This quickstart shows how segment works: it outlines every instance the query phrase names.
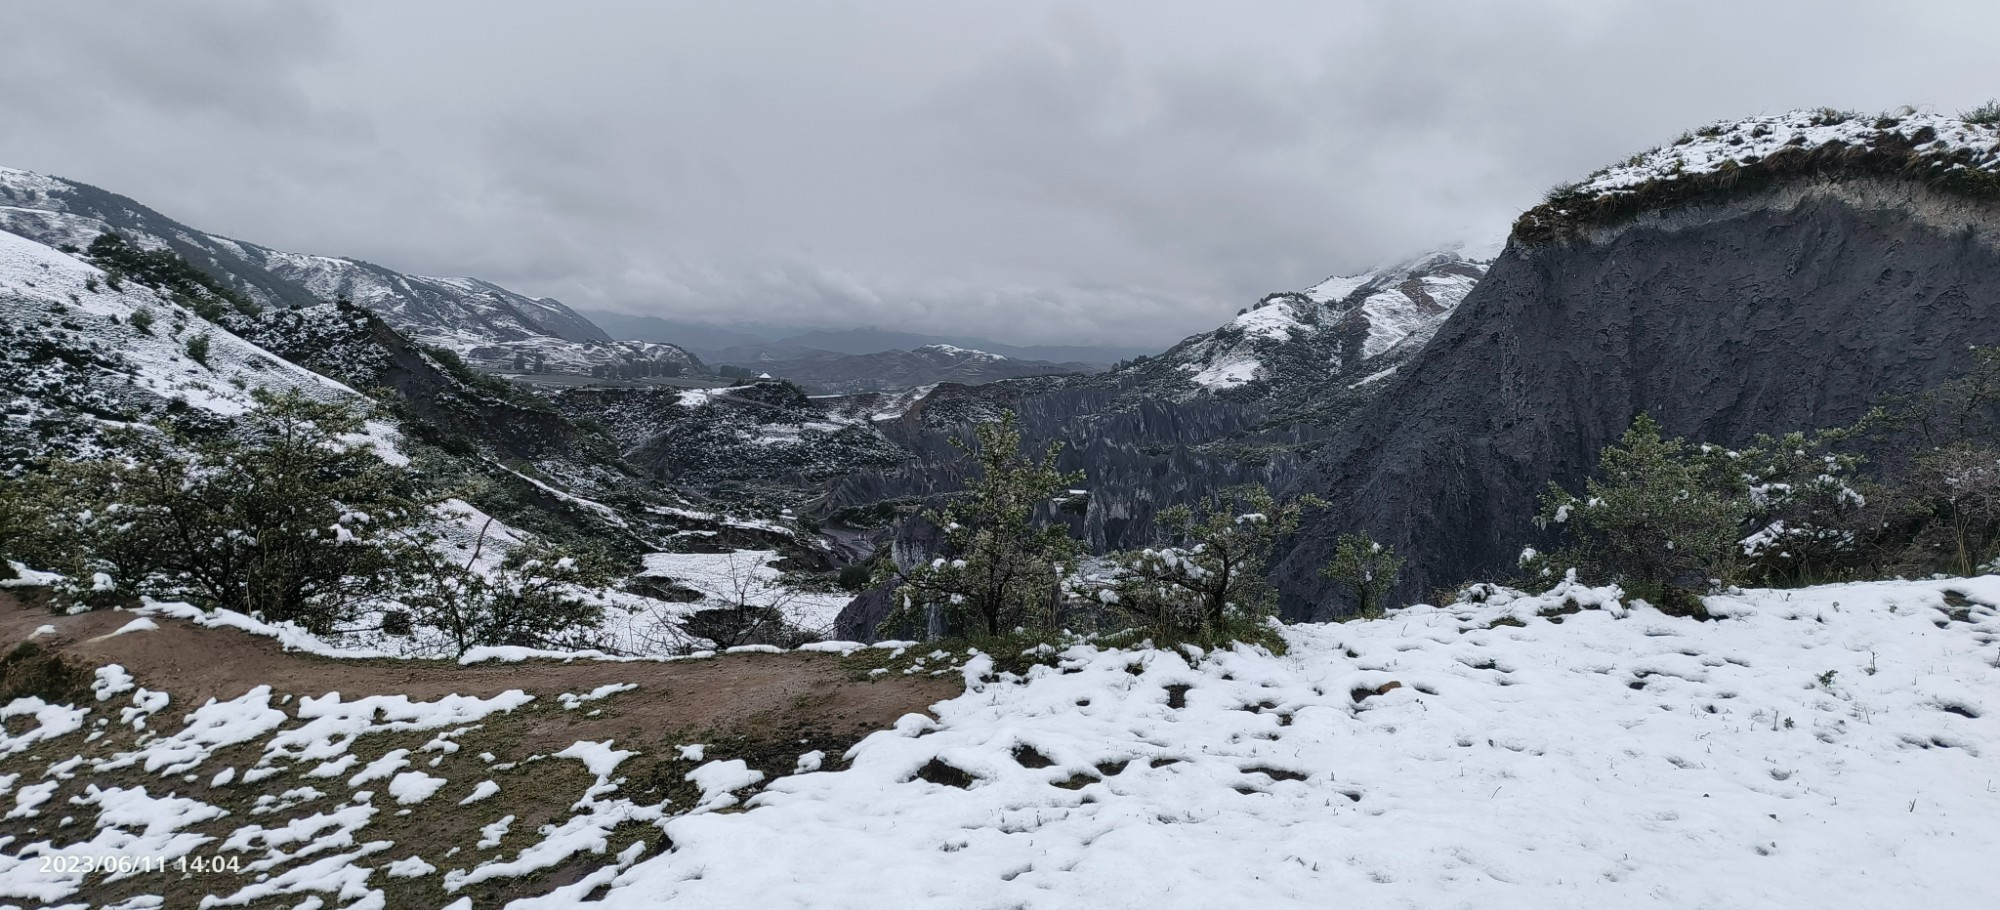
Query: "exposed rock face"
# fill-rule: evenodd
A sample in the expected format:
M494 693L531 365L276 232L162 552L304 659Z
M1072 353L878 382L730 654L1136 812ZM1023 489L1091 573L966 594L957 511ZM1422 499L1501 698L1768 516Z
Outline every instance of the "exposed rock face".
M1025 380L974 387L946 385L892 404L875 422L875 429L911 456L898 465L857 469L835 480L817 513L838 520L884 503L901 503L903 513L963 487L967 465L948 440L1010 408L1019 415L1025 448L1038 453L1053 441L1064 445L1060 468L1087 471L1088 504L1079 511L1054 514L1097 553L1152 543L1155 512L1233 486L1259 482L1276 490L1298 486L1307 454L1418 350L1484 273L1485 265L1449 252L1427 255L1387 269L1328 281L1306 291L1271 295L1229 324L1110 374ZM929 555L938 541L929 525L912 519L881 533L904 564ZM857 599L839 621L841 636L866 639L892 602L879 591Z
M1569 243L1530 247L1516 238L1432 341L1324 447L1299 486L1325 495L1333 506L1309 520L1296 546L1273 571L1289 616L1323 615L1343 609L1344 594L1316 574L1340 532L1365 529L1408 557L1398 596L1426 597L1437 587L1505 572L1537 534L1530 521L1537 497L1551 480L1574 489L1636 414L1648 411L1675 435L1735 445L1760 432L1823 427L1853 420L1882 395L1933 386L1969 365L1968 346L2000 343L2000 203L1948 195L1905 180L1819 178L1780 185L1740 199L1648 214Z

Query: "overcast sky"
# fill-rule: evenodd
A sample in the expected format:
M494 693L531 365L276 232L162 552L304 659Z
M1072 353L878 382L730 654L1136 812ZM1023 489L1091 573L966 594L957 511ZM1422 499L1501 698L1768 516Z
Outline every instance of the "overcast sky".
M696 319L948 331L1020 343L1160 344L1215 325L1260 296L1440 246L1494 239L1547 188L1713 119L1823 105L1874 111L1907 103L1955 112L2000 93L2000 3L1976 2L1291 2L827 2L343 2L13 3L0 42L0 163L99 184L203 229L287 249L359 257L417 274L472 275L584 307Z

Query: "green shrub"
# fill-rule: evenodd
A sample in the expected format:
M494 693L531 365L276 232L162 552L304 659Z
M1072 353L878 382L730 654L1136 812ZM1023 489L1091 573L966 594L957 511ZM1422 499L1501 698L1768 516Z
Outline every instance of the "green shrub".
M188 357L203 366L208 366L211 343L210 337L206 332L189 338L186 343L185 350Z
M2000 99L1992 99L1970 110L1959 113L1960 119L1970 123L1986 125L2000 125Z
M104 233L95 238L85 253L85 258L106 272L106 283L115 291L122 290L122 280L126 279L166 292L183 305L212 321L233 310L246 316L256 316L261 308L240 292L191 264L170 249L143 250L114 233Z
M150 335L155 319L153 312L148 308L141 307L133 312L130 318L130 325L142 334Z
M372 599L395 591L404 578L403 561L421 516L405 474L382 462L372 449L342 441L362 429L362 417L344 405L316 402L293 393L275 395L258 391L259 406L243 416L234 431L192 435L167 427L124 430L109 437L108 458L53 463L31 474L26 506L32 531L13 545L30 564L69 576L74 595L89 603L91 594L116 591L187 597L207 607L225 607L275 620L293 620L315 632L333 632Z
M1302 507L1317 502L1309 499L1278 505L1267 490L1259 486L1222 492L1200 503L1198 508L1176 506L1163 511L1157 521L1168 537L1169 545L1114 554L1115 580L1099 591L1097 599L1146 628L1175 639L1228 626L1258 626L1275 611L1277 594L1264 577L1277 540L1296 531Z
M1606 447L1600 454L1597 476L1588 479L1584 496L1574 495L1553 484L1543 497L1537 524L1561 526L1572 540L1573 548L1555 559L1573 565L1587 581L1620 583L1629 592L1661 605L1682 602L1734 577L1742 528L1748 515L1746 498L1733 480L1715 477L1709 465L1680 439L1664 439L1656 422L1642 413L1616 445Z
M1338 538L1333 559L1322 570L1322 575L1339 583L1353 592L1356 598L1358 614L1365 618L1378 618L1384 613L1387 596L1397 583L1403 561L1391 547L1378 543L1365 533L1350 533Z
M1061 445L1053 443L1038 462L1022 453L1017 417L1009 410L999 420L974 427L975 443L954 439L953 444L975 461L979 471L943 510L932 510L924 516L944 532L944 553L928 563L904 570L892 560L885 561L877 583L897 585L898 606L880 624L883 634L948 635L995 637L1019 627L1044 630L1057 628L1063 607L1063 578L1081 553L1080 545L1063 526L1038 521L1037 509L1082 481L1082 472L1066 473L1055 468Z
M484 529L471 557L462 565L444 557L436 547L427 545L410 551L405 565L414 570L414 588L402 598L414 612L413 621L441 630L459 657L475 646L518 646L540 648L581 648L595 645L593 633L601 619L602 608L584 595L587 591L604 589L617 575L612 560L595 550L572 555L542 541L519 544L508 551L491 571L481 571L476 565L486 538Z

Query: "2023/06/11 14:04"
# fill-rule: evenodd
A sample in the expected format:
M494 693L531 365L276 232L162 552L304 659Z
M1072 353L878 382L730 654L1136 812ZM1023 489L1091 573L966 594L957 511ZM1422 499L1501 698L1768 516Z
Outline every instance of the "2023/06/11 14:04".
M242 871L241 856L206 856L194 855L177 857L62 854L53 854L42 856L41 871L45 873L98 873L121 876L150 873L204 873L238 874Z

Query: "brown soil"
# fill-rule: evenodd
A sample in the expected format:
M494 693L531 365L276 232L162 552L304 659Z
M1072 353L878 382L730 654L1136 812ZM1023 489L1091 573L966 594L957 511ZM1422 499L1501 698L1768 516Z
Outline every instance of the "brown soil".
M530 729L527 745L560 747L581 738L617 739L622 747L652 747L668 734L735 729L754 718L758 725L804 726L843 740L887 727L904 714L925 712L929 706L964 691L955 675L942 678L888 674L877 680L857 681L836 655L804 653L728 655L700 660L615 662L538 660L463 666L448 661L336 659L284 652L275 641L236 630L207 628L157 616L158 630L110 636L137 615L123 611L99 611L62 617L24 604L15 595L0 591L0 641L8 649L44 624L54 626L57 634L38 637L36 643L85 669L119 663L145 687L171 692L175 705L195 707L210 698L231 699L258 685L270 685L276 693L304 696L338 692L345 698L402 693L420 701L452 694L490 696L515 688L551 702L561 693L583 693L609 683L632 683L640 688L618 696L618 711L589 719L567 711L553 717L555 729Z
M145 688L169 692L172 705L156 717L151 730L168 734L187 709L267 684L280 695L314 696L337 691L345 698L399 694L426 701L450 694L490 696L512 689L526 690L536 701L457 731L458 753L442 753L417 765L449 780L439 795L407 811L384 812L363 829L368 838L393 840L397 856L423 855L442 869L464 868L535 843L540 827L568 817L593 780L579 763L547 757L576 742L613 740L616 748L637 753L620 764L614 788L601 796L687 812L702 796L686 775L702 761L741 759L772 780L792 772L801 753L822 751L825 770L841 768L847 748L864 736L963 691L958 676L867 672L891 661L879 650L845 659L827 654L751 654L666 662L539 661L463 666L447 661L333 659L285 652L271 639L154 616L158 630L110 635L137 617L129 611L102 611L58 617L10 592L0 592L0 685L87 705L92 668L119 663ZM91 785L158 787L223 808L228 814L188 829L219 842L253 818L268 823L281 816L258 816L255 801L307 784L336 790L328 780L302 777L313 763L280 766L280 774L257 783L213 781L216 769L258 764L264 744L253 741L218 751L195 773L169 779L137 767L80 773L68 756L100 760L140 747L146 734L113 723L87 739L74 733L0 760L0 772L60 781L50 806L69 806ZM441 906L466 895L482 908L548 892L605 865L611 855L584 852L546 870L445 893L439 874L412 879L371 879L392 907ZM77 897L101 905L147 894L163 897L167 906L190 906L243 885L234 879L168 875L87 881ZM0 821L0 842L68 841L80 829L52 813ZM346 751L366 764L398 748L418 751L438 731L370 732ZM671 848L656 825L633 822L619 827L611 852L638 841L651 851ZM556 696L627 682L639 687L568 710ZM485 827L507 814L517 820L496 848L474 848ZM499 784L498 795L467 805L458 804L481 779ZM704 758L683 758L674 745L704 743ZM57 632L33 638L37 648L16 648L43 624Z

